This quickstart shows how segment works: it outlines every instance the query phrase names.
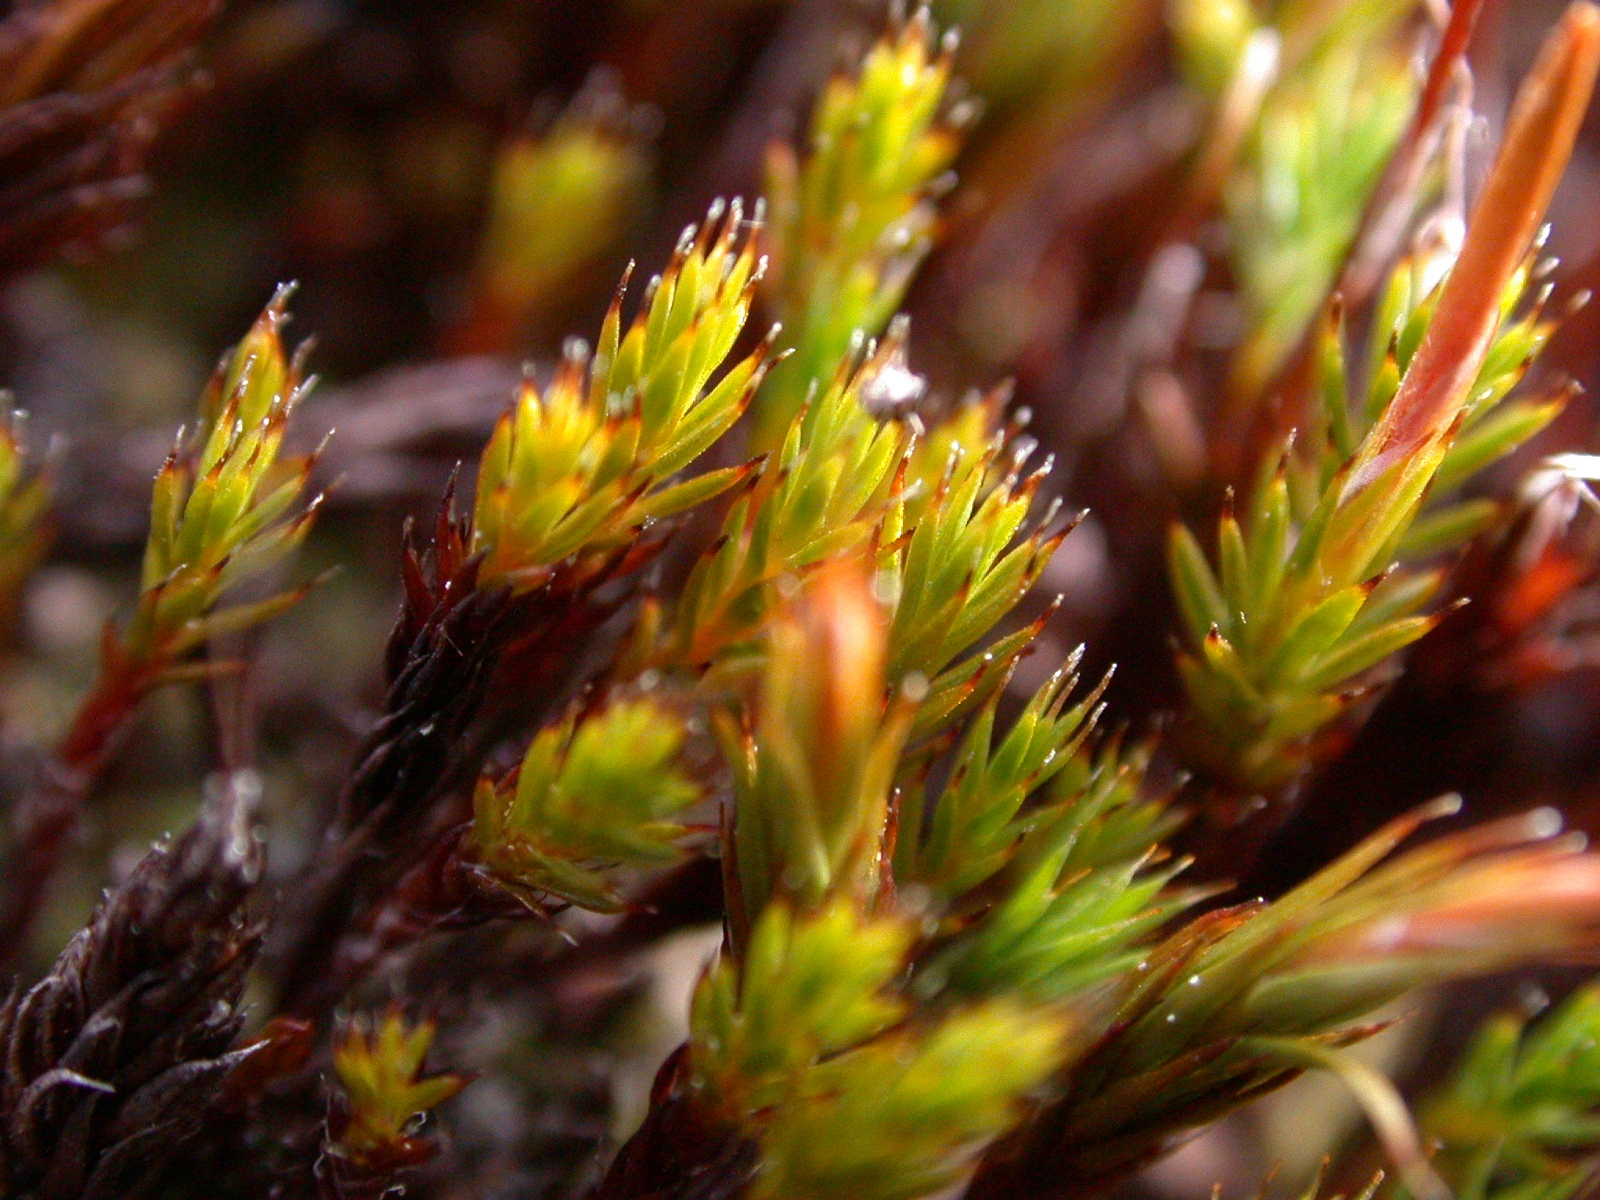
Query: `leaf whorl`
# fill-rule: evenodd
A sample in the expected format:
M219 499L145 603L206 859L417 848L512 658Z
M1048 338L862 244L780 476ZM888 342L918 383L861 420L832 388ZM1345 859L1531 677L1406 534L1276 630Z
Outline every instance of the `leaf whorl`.
M194 825L177 841L154 846L66 947L47 976L25 992L14 991L0 1011L0 1195L51 1200L132 1197L148 1194L173 1156L198 1129L230 1070L252 1050L232 1048L243 1021L240 997L261 941L261 925L248 909L250 896L262 870L264 850L254 828L259 786L249 775L234 775L211 791Z

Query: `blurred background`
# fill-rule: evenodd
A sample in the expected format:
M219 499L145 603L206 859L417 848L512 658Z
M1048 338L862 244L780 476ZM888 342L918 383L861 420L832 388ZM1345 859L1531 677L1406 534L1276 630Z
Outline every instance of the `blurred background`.
M336 428L319 468L331 497L298 572L344 567L290 616L253 637L250 672L215 693L161 691L96 803L89 843L38 937L38 955L52 955L107 883L92 862L132 863L151 837L185 822L216 748L260 762L275 806L274 871L292 869L316 807L289 798L330 795L379 693L381 648L398 601L397 558L404 518L431 513L453 464L472 461L527 362L548 363L568 334L594 330L628 259L650 274L714 195L759 195L768 143L794 136L820 86L884 26L885 6L865 0L235 0L202 8L196 49L140 150L139 182L107 220L48 259L9 245L0 309L0 380L29 414L29 445L59 445L55 550L26 592L9 644L0 744L15 787L92 674L101 624L133 597L152 476L212 367L282 281L299 281L292 334L313 339L320 384L297 421L307 447ZM1326 249L1289 240L1284 261L1256 262L1248 245L1250 197L1197 197L1189 180L1212 100L1176 51L1161 0L940 0L935 19L963 31L956 67L975 118L942 209L939 242L911 288L912 365L945 401L1010 377L1054 466L1050 489L1091 513L1055 558L1029 616L1058 592L1064 602L1015 687L1028 692L1080 641L1093 667L1118 662L1111 712L1125 718L1175 705L1161 550L1170 519L1216 512L1215 423L1218 367L1253 336L1270 362L1274 313L1252 310L1259 294L1326 287ZM1581 516L1555 541L1560 602L1508 616L1501 561L1485 550L1461 564L1459 589L1484 601L1463 611L1454 637L1426 641L1350 749L1314 785L1253 886L1279 890L1394 813L1447 789L1461 790L1474 817L1553 802L1582 827L1600 829L1600 592L1592 589L1600 532ZM693 938L526 1021L478 1030L480 1056L533 1036L541 1048L520 1092L488 1080L462 1097L469 1115L575 1145L635 1115L706 942ZM1328 1089L1306 1083L1221 1128L1137 1186L1175 1195L1202 1195L1214 1178L1245 1195L1274 1161L1292 1185L1349 1124ZM1471 48L1475 112L1461 154L1467 191L1487 164L1510 91L1561 8L1558 0L1488 0ZM1551 213L1557 301L1600 283L1600 116L1593 116ZM1600 362L1600 314L1593 306L1566 321L1537 369L1592 385ZM1594 403L1580 396L1549 431L1483 485L1501 492L1551 449L1594 448ZM564 1029L608 1023L604 1053L638 1065L603 1087L589 1048L562 1052ZM1421 1024L1378 1050L1429 1071ZM1524 985L1506 980L1460 1002L1485 1009ZM1339 96L1355 110L1376 82L1364 75Z

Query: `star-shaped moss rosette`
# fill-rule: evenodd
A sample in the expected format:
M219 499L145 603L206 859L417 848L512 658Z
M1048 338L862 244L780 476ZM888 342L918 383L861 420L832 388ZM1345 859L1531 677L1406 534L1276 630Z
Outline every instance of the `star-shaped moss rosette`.
M749 473L740 467L711 471L672 485L670 479L701 456L741 415L769 366L765 345L731 365L713 386L747 319L760 266L742 206L715 204L702 225L686 230L664 272L650 283L639 311L624 331L622 315L626 278L605 318L596 349L570 341L554 377L543 390L530 380L497 425L479 462L470 545L483 587L504 583L519 592L538 586L569 556L607 552L632 540L646 523L673 516L732 487Z
M331 1054L338 1087L329 1116L327 1137L316 1169L320 1180L340 1200L391 1194L403 1173L432 1159L438 1152L437 1144L420 1129L428 1113L460 1092L470 1080L459 1074L423 1075L423 1067L437 1030L432 1022L411 1023L400 1010L390 1009L374 1022L357 1016L344 1030Z
M702 796L701 789L679 761L686 734L684 717L649 699L621 699L594 713L574 713L535 735L517 769L502 778L481 777L474 794L474 820L469 836L468 859L484 879L536 908L547 903L570 903L597 912L618 912L628 907L618 881L619 869L658 869L679 862L687 829L676 819Z

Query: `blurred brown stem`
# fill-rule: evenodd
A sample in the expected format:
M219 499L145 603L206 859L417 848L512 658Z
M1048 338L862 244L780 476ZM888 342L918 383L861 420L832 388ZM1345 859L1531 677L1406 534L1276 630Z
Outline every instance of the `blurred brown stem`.
M79 823L85 794L113 755L138 706L154 685L154 674L149 664L107 656L94 688L84 697L68 730L35 777L14 810L12 845L5 873L7 884L0 906L0 972L12 968L26 948L30 931Z

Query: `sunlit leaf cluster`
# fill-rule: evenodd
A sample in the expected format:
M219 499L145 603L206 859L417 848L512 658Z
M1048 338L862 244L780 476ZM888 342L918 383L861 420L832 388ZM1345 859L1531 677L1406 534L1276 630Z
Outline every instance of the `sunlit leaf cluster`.
M437 1031L431 1022L412 1023L399 1011L391 1008L374 1024L359 1018L349 1023L333 1053L333 1066L349 1112L338 1145L348 1155L356 1159L406 1155L414 1139L417 1120L458 1093L467 1084L463 1077L447 1074L424 1076L423 1066Z
M604 319L597 346L571 341L554 376L542 390L532 378L496 426L480 461L472 527L472 553L482 556L481 580L527 590L547 581L557 564L581 552L600 553L627 546L650 521L672 516L725 490L745 475L736 467L673 484L668 481L725 434L744 410L766 367L766 353L759 348L712 379L726 362L748 317L759 262L738 202L714 206L703 225L686 230L665 271L648 285L638 313L623 330L624 285Z
M1568 903L1593 877L1597 867L1576 839L1558 837L1559 820L1547 811L1447 836L1392 858L1396 849L1425 819L1457 811L1453 799L1396 822L1277 901L1216 910L1169 932L1144 958L1092 1020L1110 1035L1075 1072L1071 1094L1055 1109L1048 1134L1090 1173L1124 1166L1152 1145L1211 1120L1311 1065L1365 1075L1332 1052L1377 1032L1370 1020L1386 1003L1419 987L1470 974L1495 970L1535 948L1552 954L1588 941L1596 933L1592 916L1580 916Z
M823 86L798 141L769 149L765 203L715 202L634 301L626 273L595 337L527 367L460 497L452 474L429 530L405 520L399 605L372 711L358 713L348 769L311 820L264 835L249 737L232 737L192 833L147 857L38 982L0 1006L0 1194L85 1198L81 1145L102 1165L165 1137L151 1187L191 1139L210 1138L199 1174L235 1154L285 1198L526 1191L522 1142L587 1127L577 1177L601 1200L1025 1200L1106 1195L1203 1127L1314 1069L1345 1083L1411 1197L1573 1200L1600 1172L1600 993L1590 987L1540 1023L1492 1021L1416 1124L1393 1082L1347 1049L1390 1026L1406 996L1468 978L1593 954L1600 945L1600 860L1551 808L1471 825L1457 797L1337 811L1356 848L1310 847L1285 880L1256 870L1302 791L1412 644L1443 622L1451 551L1510 526L1499 502L1466 491L1553 420L1566 390L1517 392L1552 333L1537 234L1600 69L1600 7L1576 3L1529 75L1469 221L1460 220L1458 142L1407 124L1424 86L1403 53L1437 32L1403 1L1177 0L1165 10L1182 83L1100 147L1099 163L1163 142L1138 189L1184 181L1131 272L1083 263L1084 361L1107 376L1102 406L1044 457L1003 381L960 394L962 302L924 309L943 343L929 356L900 309L942 223L938 203L971 116L930 9L891 9L884 31ZM16 810L0 901L0 966L25 965L34 919L77 834L89 788L157 683L225 676L196 652L289 607L300 591L228 605L230 590L264 582L305 537L318 503L301 503L315 460L284 451L288 421L310 384L282 344L286 288L222 365L156 480L136 613L107 635L101 676ZM461 334L505 346L568 296L634 207L644 158L576 112L501 152ZM996 187L997 151L1070 126L1145 19L1101 0L948 0L988 41L972 61L1010 108L1039 110L973 155L991 172L960 219L1027 226L1045 199ZM0 433L0 599L14 592L39 553L48 480ZM425 1072L437 1025L401 1013L422 996L453 1022L436 1049L505 1076L464 1116L460 1151L429 1128L467 1076ZM1377 213L1397 142L1417 151L1395 234L1360 297L1334 294ZM1052 561L1073 529L1060 498L1104 485L1131 506L1100 521L1105 553ZM534 1111L604 1055L606 1101ZM1055 227L1030 231L1030 277L1081 246ZM1095 635L1134 654L1120 674L1068 645L1103 616ZM1158 494L1165 440L1194 442L1186 481ZM633 999L662 1004L681 980L672 1051ZM1034 396L1061 382L1038 347L1017 366ZM695 9L622 5L658 36ZM249 689L219 686L212 712L242 724ZM1078 572L1126 596L1074 607ZM270 1018L241 1037L247 978ZM399 997L381 1018L352 1017L382 988ZM942 261L932 292L983 267ZM184 1120L131 1128L179 1096ZM1059 163L1028 186L1072 191ZM1180 287L1159 268L1180 258L1196 268ZM649 1071L614 1065L648 1041Z
M1416 452L1377 471L1358 469L1358 460L1367 457L1434 313L1453 252L1436 246L1421 248L1395 268L1380 300L1364 388L1357 388L1337 304L1320 325L1316 340L1317 410L1306 446L1290 444L1262 461L1242 507L1228 504L1219 522L1215 558L1183 527L1171 534L1170 569L1188 644L1178 663L1204 735L1196 741L1208 766L1246 788L1275 787L1299 774L1356 694L1362 676L1432 629L1439 618L1431 609L1445 576L1430 559L1492 524L1500 509L1491 499L1453 500L1455 489L1541 430L1560 411L1566 393L1507 400L1552 331L1539 296L1526 309L1520 304L1534 267L1531 256L1514 272L1499 300L1500 321L1456 421Z
M1600 1158L1600 994L1593 984L1581 989L1533 1024L1525 1014L1507 1012L1486 1022L1463 1055L1451 1080L1425 1105L1420 1119L1425 1133L1441 1145L1435 1163L1461 1200L1564 1200L1591 1184Z
M925 1195L961 1178L976 1151L1019 1115L1019 1102L1048 1076L1059 1053L1067 1024L1059 1017L996 1000L958 1008L934 1022L900 1023L910 1006L894 993L913 934L907 923L889 918L863 920L847 901L798 918L782 902L770 905L757 922L740 966L726 959L708 974L695 994L690 1045L696 1095L717 1115L759 1138L763 1160L753 1193L767 1197L824 1197L842 1194L896 1200Z
M861 394L882 371L892 369L902 334L893 334L881 345L859 350L791 423L780 450L769 456L728 508L719 539L696 564L661 637L662 649L646 645L641 652L653 662L703 665L757 639L763 619L775 610L778 581L812 571L830 558L869 547L878 536L912 436L909 427L896 420L880 421L863 406Z
M932 244L935 185L953 161L959 143L954 123L940 113L952 69L954 39L939 44L928 11L922 8L870 48L856 70L834 76L814 105L802 158L787 142L774 142L767 161L768 232L763 241L772 263L769 290L775 315L784 325L782 344L796 352L776 369L758 404L757 446L775 449L811 390L826 388L858 335L878 336L898 307L915 270ZM896 399L913 402L921 395L908 393Z
M1063 738L1052 729L1044 740L1061 764L1044 764L1050 783L995 836L983 827L1012 809L1011 796L1034 794L1039 782L998 790L972 833L987 834L991 849L960 884L978 889L957 899L918 982L922 989L948 988L961 994L1026 996L1036 1001L1060 1001L1138 967L1150 937L1184 911L1198 895L1169 887L1187 864L1167 860L1160 843L1182 823L1182 815L1149 791L1145 775L1148 747L1125 750L1114 740L1095 752L1074 747L1083 736ZM997 758L1028 732L1037 714L1026 710L1005 737ZM939 830L939 812L950 796L941 796L934 807L934 831ZM1049 685L1030 705L1030 711L1052 690ZM1003 888L981 887L993 877Z
M224 359L205 392L194 434L181 438L156 477L138 606L116 650L118 656L158 671L216 634L247 628L280 613L299 599L296 592L216 610L224 592L274 569L301 543L309 529L318 502L290 515L302 495L312 463L310 458L280 456L288 422L308 386L299 363L288 356L280 339L291 289L281 289L242 343Z
M594 911L615 911L626 906L614 874L617 867L659 867L677 861L686 831L675 819L700 797L701 790L679 761L686 733L682 716L651 700L620 700L593 714L572 713L534 736L518 768L501 778L486 775L476 784L470 858L491 882L534 905L548 899L573 903Z

